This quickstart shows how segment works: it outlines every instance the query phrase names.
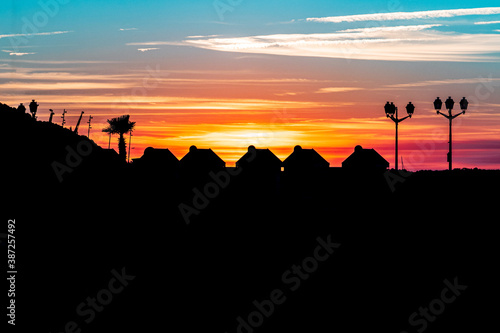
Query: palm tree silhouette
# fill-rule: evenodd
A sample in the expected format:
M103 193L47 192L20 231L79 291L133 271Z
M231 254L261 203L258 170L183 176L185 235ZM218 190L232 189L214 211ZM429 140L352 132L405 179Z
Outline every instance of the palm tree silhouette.
M126 153L126 144L124 136L126 134L133 130L135 127L136 122L129 121L130 115L124 115L119 117L110 119L107 120L109 126L101 130L106 133L113 134L119 134L119 140L118 144L119 150L119 156L126 162L127 151Z

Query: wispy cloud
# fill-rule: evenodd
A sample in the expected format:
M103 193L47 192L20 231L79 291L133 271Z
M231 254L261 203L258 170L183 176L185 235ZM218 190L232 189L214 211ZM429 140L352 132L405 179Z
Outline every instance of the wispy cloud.
M14 56L19 56L30 55L37 54L34 52L17 52L9 50L2 50L2 52L9 53L9 55Z
M354 87L325 87L327 88L322 88L315 92L318 93L334 93L345 92L361 90L364 88Z
M429 24L427 25L411 25L401 26L381 27L359 28L353 29L349 29L338 31L338 33L364 33L387 32L393 32L416 31L420 31L436 27L444 26L441 24Z
M9 82L4 84L0 84L0 89L7 91L24 91L28 88L32 91L51 91L74 90L91 90L114 89L132 88L134 85L130 83L110 83L88 82L49 82L29 83L29 85L23 82Z
M478 78L450 79L442 80L431 80L414 82L408 83L389 85L383 88L392 88L390 89L399 88L410 88L432 86L444 86L452 84L488 84L492 86L500 86L500 78L487 77L487 78L480 77Z
M474 24L477 25L481 25L496 24L500 24L500 21L483 21L479 22L475 22Z
M135 31L139 29L137 28L121 28L118 30L123 31Z
M152 46L171 45L182 45L182 44L178 42L162 41L152 41L150 42L135 42L127 43L124 45L131 46Z
M0 62L5 61L19 63L41 64L48 65L57 65L80 64L112 64L123 63L123 61L119 61L91 60L39 60L17 59L10 59L8 60L0 59Z
M417 25L365 28L343 30L333 33L299 34L282 34L224 38L205 38L185 40L182 44L220 51L295 56L340 58L376 60L411 61L500 61L496 53L500 53L500 34L472 34L437 31L431 28L442 26L438 24L428 24L426 25Z
M448 18L452 17L472 15L485 15L500 14L500 7L489 7L485 8L455 9L408 12L400 12L384 13L368 14L326 17L308 18L305 21L314 22L324 22L335 23L348 22L371 21L409 20L416 19Z
M137 50L141 52L146 52L150 51L159 50L159 48L138 48Z
M92 74L81 72L62 72L57 69L50 71L46 69L37 68L33 69L17 68L15 72L0 73L0 79L5 79L18 81L22 80L29 85L35 81L54 81L59 82L63 81L66 82L70 81L77 82L118 82L122 83L128 81L133 82L141 81L145 74L143 73L115 74L101 73L103 74ZM0 67L4 67L1 64Z
M203 38L214 37L218 37L221 35L194 35L192 36L188 36L185 38Z
M5 38L23 37L40 36L48 36L53 35L64 34L74 32L72 31L57 31L53 32L48 32L21 34L12 34L0 35L0 39Z

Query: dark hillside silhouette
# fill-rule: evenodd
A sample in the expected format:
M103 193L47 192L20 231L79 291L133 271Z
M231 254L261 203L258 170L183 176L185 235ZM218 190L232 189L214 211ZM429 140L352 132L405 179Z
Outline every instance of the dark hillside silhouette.
M53 123L37 121L32 117L15 109L2 105L0 112L1 122L6 125L2 135L5 135L3 151L7 162L2 169L2 175L5 180L12 183L14 190L22 192L26 190L25 186L46 188L50 191L50 186L63 185L71 183L78 183L85 179L95 182L106 179L113 173L123 167L122 163L86 137L78 135L71 131ZM26 184L20 187L14 184L21 179L20 184Z

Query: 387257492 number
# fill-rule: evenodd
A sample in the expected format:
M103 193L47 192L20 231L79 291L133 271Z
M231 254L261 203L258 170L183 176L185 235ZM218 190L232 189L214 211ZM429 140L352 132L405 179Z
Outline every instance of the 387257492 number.
M9 220L8 223L8 235L7 233L8 253L7 255L8 259L8 266L10 270L15 270L16 268L16 253L15 230L16 225L15 224L15 220Z

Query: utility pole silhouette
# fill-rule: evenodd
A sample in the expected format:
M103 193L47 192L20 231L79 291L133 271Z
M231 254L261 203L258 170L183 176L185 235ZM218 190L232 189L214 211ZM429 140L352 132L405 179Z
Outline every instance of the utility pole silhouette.
M62 115L62 127L64 127L66 123L65 114L66 116L67 112L64 108Z
M131 142L133 134L133 130L131 130L130 133L129 145L128 158L128 163L130 163L130 158L131 146Z
M51 111L49 119L49 123L52 123L54 112L52 109L49 109L50 113Z
M78 134L78 130L84 113L84 111L82 111L79 119L75 128L74 133L77 134Z
M89 116L89 119L87 123L88 123L88 137L90 140L90 131L92 127L91 128L91 124L93 117L91 116Z
M449 151L447 155L447 160L449 164L449 171L453 171L452 164L452 120L461 115L465 114L469 104L465 97L460 101L460 105L462 112L452 116L452 110L454 106L455 102L453 100L450 96L445 102L445 106L448 111L448 115L444 114L445 113L440 112L443 103L438 96L434 103L434 107L437 113L443 116L449 120Z

